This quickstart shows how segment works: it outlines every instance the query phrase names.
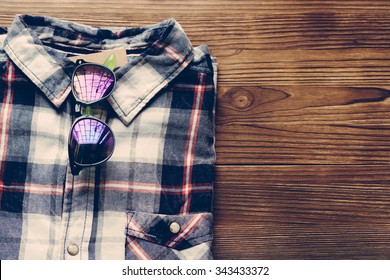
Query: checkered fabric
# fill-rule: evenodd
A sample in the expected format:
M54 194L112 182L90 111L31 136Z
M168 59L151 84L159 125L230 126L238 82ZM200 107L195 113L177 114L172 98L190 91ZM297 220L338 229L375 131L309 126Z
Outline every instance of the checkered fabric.
M216 64L206 46L193 47L179 24L173 18L151 26L132 28L97 28L47 17L18 15L9 29L0 28L0 138L0 259L211 259L213 172L215 157L214 116L216 85ZM71 93L71 77L76 65L69 58L75 55L91 53L124 47L128 55L128 63L116 71L117 84L112 95L105 103L108 124L115 134L116 144L113 156L106 162L98 166L83 169L78 177L71 175L68 159L68 137L73 122L75 101Z

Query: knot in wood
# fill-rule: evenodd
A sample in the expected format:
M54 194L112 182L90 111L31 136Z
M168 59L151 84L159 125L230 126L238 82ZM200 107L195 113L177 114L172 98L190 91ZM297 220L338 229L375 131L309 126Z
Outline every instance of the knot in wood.
M242 110L244 110L248 108L253 104L254 98L252 93L244 89L240 88L236 88L231 94L232 105L237 109Z

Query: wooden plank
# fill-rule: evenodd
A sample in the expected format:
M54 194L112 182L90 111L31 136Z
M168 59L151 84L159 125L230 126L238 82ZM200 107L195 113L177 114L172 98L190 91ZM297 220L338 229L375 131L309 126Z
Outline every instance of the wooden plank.
M82 11L92 14L104 14L107 19L110 14L121 15L125 14L129 17L140 17L140 15L149 14L156 16L158 14L204 14L213 15L226 14L230 15L239 13L243 15L258 14L300 13L304 12L309 13L324 11L329 13L341 11L351 13L355 12L366 13L381 12L390 10L390 3L386 0L375 0L368 3L364 0L347 1L327 0L306 1L294 0L265 1L253 0L245 0L241 1L229 0L205 0L181 1L177 0L161 3L161 1L142 1L130 0L126 1L116 0L112 1L98 0L93 1L93 3L89 0L70 0L62 2L58 1L42 0L20 0L16 3L9 1L3 1L2 8L6 11L11 11L30 10L36 12L47 12L69 16L73 14L78 14Z
M388 88L390 77L390 62L388 49L364 49L311 50L243 50L217 51L217 56L222 62L219 68L219 81L221 85L254 85L267 86L278 85L339 86L369 87L371 86Z
M195 45L208 44L213 51L222 50L254 50L259 49L263 50L310 49L359 48L386 48L390 42L390 25L389 10L383 10L369 13L362 11L357 12L353 8L347 15L344 11L332 12L328 10L322 11L286 11L280 14L266 13L262 10L254 13L249 6L238 4L248 10L241 14L227 14L231 9L223 10L212 16L205 10L194 13L191 9L199 6L192 6L182 11L176 9L165 10L160 7L160 13L152 13L146 7L142 8L138 5L132 6L133 13L129 13L122 2L112 5L106 1L87 8L87 3L78 4L67 2L60 5L54 1L44 2L40 1L34 6L28 3L22 3L15 5L11 2L1 3L5 13L0 13L0 25L9 27L16 13L27 13L49 15L86 24L104 26L138 26L152 23L173 17L179 21ZM221 10L216 1L211 2ZM112 15L108 17L105 13Z
M221 164L383 164L388 165L390 158L390 121L390 100L390 91L378 88L311 87L302 87L298 86L284 87L221 87L218 100L216 136L217 162Z
M390 187L390 174L387 166L221 166L216 168L214 251L217 259L349 259L353 258L370 259L390 259Z

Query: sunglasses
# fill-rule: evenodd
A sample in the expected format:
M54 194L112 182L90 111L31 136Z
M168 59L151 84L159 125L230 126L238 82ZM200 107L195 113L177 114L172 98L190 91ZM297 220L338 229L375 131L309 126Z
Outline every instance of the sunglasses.
M73 95L76 100L75 112L79 115L74 122L71 128L68 143L68 148L69 158L72 175L79 175L79 172L84 168L98 165L106 161L112 156L115 145L115 140L113 132L106 123L97 118L91 116L91 105L95 104L104 100L110 96L116 84L116 78L114 72L106 66L92 63L87 63L81 60L77 60L78 65L74 71L71 82ZM84 110L81 109L81 105L85 106Z

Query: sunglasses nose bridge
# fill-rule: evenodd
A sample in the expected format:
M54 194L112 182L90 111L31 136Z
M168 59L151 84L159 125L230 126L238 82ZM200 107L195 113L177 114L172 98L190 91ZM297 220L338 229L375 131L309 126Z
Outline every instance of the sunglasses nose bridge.
M80 114L81 114L81 103L77 102L76 101L75 108L75 113Z

